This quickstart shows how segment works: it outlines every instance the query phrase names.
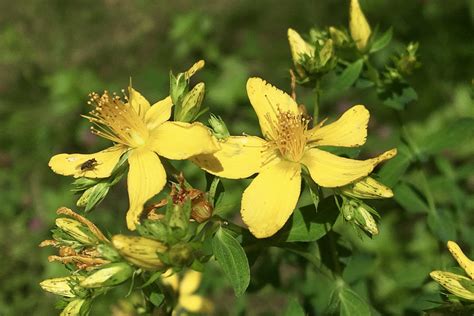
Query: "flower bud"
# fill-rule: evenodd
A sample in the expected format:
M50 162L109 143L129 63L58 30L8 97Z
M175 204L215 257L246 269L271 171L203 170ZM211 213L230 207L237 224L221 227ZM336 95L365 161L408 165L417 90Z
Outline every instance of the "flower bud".
M321 68L324 67L333 56L334 54L333 45L333 41L330 39L328 39L324 44L319 53L319 65Z
M379 231L375 220L372 215L364 206L368 206L366 205L361 205L355 210L354 215L355 220L358 225L367 232L374 236L379 234Z
M202 102L204 98L205 92L205 84L202 82L200 82L190 91L185 95L182 102L181 107L178 108L178 111L175 109L174 117L175 121L190 122L196 119L200 111Z
M314 58L315 54L315 47L308 43L301 37L299 33L289 27L287 34L291 53L293 62L295 66L297 73L302 77L306 76L306 72L302 64L303 64L305 58L310 58L310 59Z
M78 221L74 219L66 218L57 218L55 222L57 227L58 227L67 234L76 240L85 245L91 245L96 244L98 240L96 236L89 230L87 226L84 225Z
M218 139L221 140L230 137L230 134L225 123L222 119L221 117L211 114L209 119L208 121L213 131L214 136Z
M76 297L85 294L86 290L79 285L79 281L80 282L85 279L83 276L70 276L66 277L62 277L50 279L43 280L40 284L41 288L46 291L54 294L66 297Z
M95 271L80 283L81 286L85 288L98 288L103 287L114 286L122 283L129 279L133 275L134 270L131 266L126 263L122 262L112 263L105 265L101 266L98 270Z
M110 188L109 184L105 182L101 182L84 191L84 192L75 204L79 207L85 207L85 212L89 211L102 201L108 193Z
M199 199L195 200L192 201L192 204L191 217L199 223L201 223L207 220L212 216L213 212L213 207L205 197L203 194Z
M371 30L370 26L367 21L362 10L361 11L360 5L358 0L351 0L350 9L350 15L349 13L350 19L349 23L350 33L352 38L356 44L357 49L362 52L365 51L367 44L371 34Z
M354 183L352 183L341 188L341 191L344 195L356 198L366 199L389 198L393 197L393 193L391 189L380 183L374 179L370 177L366 177Z
M90 309L91 305L91 301L86 299L74 299L76 300L71 301L63 310L60 315L61 316L85 316L89 314Z
M466 256L458 245L458 244L452 241L448 241L447 245L449 250L454 258L458 263L461 268L463 268L467 275L474 279L474 261L471 260Z
M136 236L116 235L112 237L112 244L125 259L131 263L146 270L159 270L164 268L164 264L161 260L158 254L166 252L167 248L164 244L158 241L152 239Z
M122 258L121 257L120 255L115 248L114 248L109 244L99 244L96 248L97 252L99 253L101 257L111 261L113 262L118 261Z
M334 43L334 45L340 47L346 45L349 41L348 35L344 32L334 27L329 27L329 32L330 36Z
M171 249L170 248L167 254L169 262L173 263L174 266L186 266L190 264L191 264L194 259L192 246L186 243L175 244Z
M450 272L438 271L433 271L429 274L433 279L451 293L457 296L467 300L474 301L474 293L472 289L474 289L474 281L464 276L458 275Z

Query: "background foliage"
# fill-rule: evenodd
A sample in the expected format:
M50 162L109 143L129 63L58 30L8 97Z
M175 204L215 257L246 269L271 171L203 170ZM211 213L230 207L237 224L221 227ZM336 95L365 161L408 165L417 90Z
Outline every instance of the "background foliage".
M34 310L37 315L52 315L55 299L41 291L38 281L64 273L61 264L48 264L46 258L50 251L36 247L40 241L47 238L58 206L74 206L68 178L54 175L46 165L51 155L62 152L90 152L104 147L100 140L89 133L87 122L78 116L89 110L85 102L90 91L105 89L118 91L127 85L131 75L135 87L155 101L168 93L168 70L183 71L197 59L206 59L207 65L200 77L207 85L206 105L227 121L232 134L257 133L255 117L248 103L244 86L248 77L257 75L288 91L291 60L286 35L287 28L291 27L303 33L313 26L347 25L348 1L184 1L46 1L0 2L0 213L0 315L24 315ZM320 114L333 118L355 103L365 104L371 112L370 138L362 156L371 156L395 145L402 153L378 174L393 187L396 200L375 204L382 217L379 237L361 239L345 224L335 228L347 240L342 251L354 251L344 272L344 279L382 315L417 314L439 300L438 286L427 276L432 269L455 266L445 247L446 239L458 240L474 256L474 145L471 125L474 115L472 92L474 0L436 1L384 1L366 0L361 3L370 22L384 30L393 25L394 37L386 54L377 55L376 63L383 64L390 52L401 50L403 42L419 41L422 66L409 79L419 98L400 112L384 106L374 93L360 88L323 94ZM216 267L208 267L202 291L215 302L218 314L272 315L292 310L295 298L315 314L330 301L327 280L297 255L270 248L252 267L252 281L247 293L236 300L227 281ZM120 189L115 189L91 216L102 227L126 230L123 221L127 198L123 183ZM238 220L239 196L246 184L224 181L229 209L228 216ZM95 304L92 314L110 313L111 305L122 293L111 293L108 298ZM205 180L195 176L196 167L185 164L185 175L195 187L203 186ZM311 91L302 89L298 94L299 101L311 105ZM350 297L349 290L339 294Z

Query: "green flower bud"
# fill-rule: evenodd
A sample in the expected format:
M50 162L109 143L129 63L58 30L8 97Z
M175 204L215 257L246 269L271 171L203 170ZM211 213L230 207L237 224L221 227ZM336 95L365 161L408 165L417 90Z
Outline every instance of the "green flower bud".
M110 188L109 184L105 182L101 182L87 189L78 200L76 204L79 207L86 207L85 211L87 212L89 211L103 200L108 193Z
M365 207L369 207L366 205L361 205L355 210L354 215L355 220L358 225L367 232L371 234L372 235L378 235L379 231L375 220L372 215Z
M204 98L205 92L205 83L199 83L190 91L184 96L181 106L178 112L175 108L174 119L177 121L190 122L196 119L200 111L202 102Z
M165 266L158 255L167 251L167 247L161 242L152 239L136 236L116 235L112 237L112 244L123 257L129 262L137 266L147 270L159 270L164 268Z
M320 67L324 67L333 56L334 54L333 45L333 41L330 39L328 39L324 44L319 53L319 57Z
M215 137L220 140L230 137L230 134L225 123L222 119L222 118L213 114L211 114L208 122L212 129Z
M108 244L99 244L96 248L96 249L99 253L102 258L109 260L113 262L119 261L121 258L121 257L117 250Z
M349 42L349 38L347 34L344 32L334 27L329 27L329 32L330 36L334 43L334 45L339 47L344 46Z
M98 288L103 287L114 286L122 283L129 279L133 275L134 270L131 266L126 263L123 262L113 263L101 266L98 270L96 270L79 284L85 288Z
M78 284L86 278L82 276L69 276L67 277L62 277L50 279L45 280L40 283L41 288L46 291L54 294L66 297L76 297L84 295L87 291Z
M86 299L74 299L76 300L71 301L63 310L60 315L61 316L85 316L89 314L90 309L91 305L91 301Z
M186 92L187 92L188 88L188 81L185 75L185 73L180 73L176 76L175 77L171 71L170 74L170 96L174 105L176 106L180 106Z
M91 245L96 244L98 240L96 236L91 232L87 226L78 221L74 219L66 218L60 217L62 218L57 218L55 222L57 227L70 236L79 242L85 245Z

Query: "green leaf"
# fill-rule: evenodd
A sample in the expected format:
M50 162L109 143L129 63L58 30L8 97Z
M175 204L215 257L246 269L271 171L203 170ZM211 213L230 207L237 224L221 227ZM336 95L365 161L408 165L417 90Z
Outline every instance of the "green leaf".
M292 298L289 302L285 311L284 316L305 316L305 312L303 308L295 298Z
M305 206L295 210L292 216L281 230L277 234L274 238L288 242L308 242L317 240L324 236L328 231L328 223L330 227L336 220L339 214L332 195L319 203L318 211L316 211L313 205Z
M441 210L436 209L429 212L427 220L428 226L435 236L441 241L445 243L449 240L457 240L456 228L458 225L455 221L452 214L447 209Z
M157 293L155 292L151 294L149 298L151 303L157 307L161 305L164 300L164 295L161 293Z
M393 187L399 180L403 175L409 166L412 159L412 155L408 147L402 144L397 149L397 155L384 164L380 171L379 171L377 180L390 187Z
M212 241L212 247L214 255L234 289L235 295L239 296L244 293L248 286L250 281L250 270L247 257L241 245L227 230L221 227L216 233Z
M159 279L162 274L162 272L160 271L156 272L139 288L142 289L150 285Z
M372 314L370 307L358 294L346 286L345 286L339 291L340 309L340 316L367 316Z
M433 133L418 141L417 143L421 151L426 154L435 154L443 150L455 148L457 146L468 142L472 143L474 136L474 118L462 118L455 121Z
M343 71L339 77L337 77L333 85L333 87L336 91L340 91L345 90L354 84L355 82L358 78L362 70L363 66L363 61L364 60L360 59L351 64Z
M425 201L408 185L404 183L400 183L397 187L394 188L394 197L397 202L408 212L412 213L429 212L429 207Z
M384 48L389 44L392 39L392 37L393 33L392 28L389 28L384 34L375 40L371 47L370 52L371 53L377 52L378 51Z

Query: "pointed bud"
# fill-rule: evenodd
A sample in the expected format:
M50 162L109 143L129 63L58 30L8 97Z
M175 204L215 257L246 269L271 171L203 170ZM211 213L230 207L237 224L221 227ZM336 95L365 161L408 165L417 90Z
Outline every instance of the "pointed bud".
M54 294L66 297L75 297L80 296L86 293L86 290L79 285L80 282L85 279L83 276L69 276L67 277L62 277L49 279L45 280L40 283L41 288L46 291Z
M74 239L81 243L85 245L92 245L96 244L98 240L96 236L89 230L87 226L84 225L78 221L74 219L66 218L57 218L55 222L57 227L59 228Z
M112 244L123 257L132 264L147 270L159 270L164 268L164 265L160 258L159 254L166 252L167 248L164 244L158 241L152 239L136 236L116 235L112 237Z
M359 51L364 51L366 47L371 34L371 29L362 11L358 0L351 0L350 9L350 18L349 25L351 36L355 43Z
M349 41L349 39L348 35L344 32L334 27L329 27L329 30L330 36L334 43L334 45L339 47L342 46L346 45Z
M452 241L448 241L447 245L449 250L456 261L458 262L459 266L463 268L467 275L473 279L474 279L474 261L471 260L466 256L458 245L458 244Z
M328 39L324 44L319 53L319 55L320 67L324 67L327 63L333 56L334 54L333 45L333 41L330 39Z
M123 262L113 263L101 266L98 270L96 270L79 284L85 288L96 288L114 286L122 283L129 279L133 275L134 270L131 266L126 263Z
M189 122L194 121L197 117L200 111L202 102L204 98L205 92L205 84L202 82L200 82L190 91L185 95L183 99L182 104L178 111L175 110L174 117L175 121Z
M225 123L222 119L222 118L213 114L211 114L208 122L212 129L215 137L220 140L230 137L230 134Z
M359 206L355 211L354 216L357 224L363 229L367 232L374 236L379 234L379 232L376 221L375 220L371 213L366 209L367 205L363 205L365 206Z
M370 177L366 177L354 183L352 183L341 188L341 191L344 195L356 198L367 199L389 198L393 197L393 193L391 189L380 183L374 179Z
M306 77L306 71L302 65L305 58L314 58L315 54L315 48L304 40L299 33L289 27L287 34L288 34L288 39L291 53L293 62L295 66L297 73L302 77Z
M457 296L467 300L474 301L474 291L473 293L474 285L474 281L466 277L449 272L439 271L432 271L430 274L431 278L442 286L451 293Z
M91 307L91 301L86 299L76 299L72 301L63 309L63 310L60 315L61 316L84 316L88 315Z
M121 258L120 254L117 251L117 250L107 243L108 244L102 243L104 244L99 244L96 248L97 252L99 253L101 257L113 262L119 261Z
M85 207L85 212L87 212L94 208L98 204L105 198L109 191L110 187L109 183L104 182L100 182L84 191L84 192L78 200L76 204L79 207Z
M191 78L195 73L202 69L205 65L205 61L204 60L200 60L194 64L187 70L185 74L187 79Z

